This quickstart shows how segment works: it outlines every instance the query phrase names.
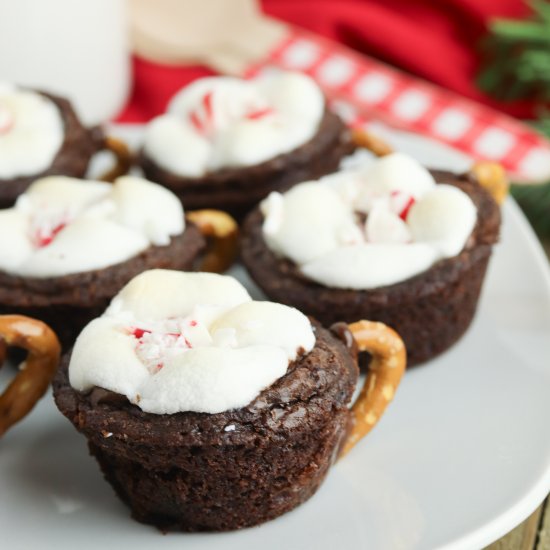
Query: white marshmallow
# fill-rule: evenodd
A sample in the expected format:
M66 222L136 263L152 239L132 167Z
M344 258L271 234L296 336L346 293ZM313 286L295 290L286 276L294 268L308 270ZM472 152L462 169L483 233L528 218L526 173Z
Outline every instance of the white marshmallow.
M296 358L299 350L310 352L315 344L315 337L308 319L294 308L268 302L252 302L243 286L231 277L205 273L186 273L162 270L152 270L137 276L117 295L103 316L91 322L78 337L69 366L69 381L76 390L85 391L97 386L122 394L146 412L157 414L169 414L186 411L217 413L247 405L265 389L286 373L290 361Z
M273 214L282 221L272 222L270 209L273 205L273 199L262 204L265 216L264 227L278 226L278 230L274 232L265 232L264 236L271 249L286 256L297 263L306 262L326 253L339 245L339 239L334 228L346 225L351 215L351 211L339 198L338 194L330 188L317 182L306 182L294 187L284 194L284 205L282 211L276 209Z
M436 261L436 253L432 247L421 242L413 244L369 244L341 247L335 249L323 256L301 266L301 271L308 277L328 287L357 289L356 290L376 288L400 282L426 270Z
M34 182L25 193L19 197L14 207L0 211L0 231L9 238L2 239L0 246L0 269L13 274L29 277L55 277L103 268L123 262L135 256L149 247L169 244L171 238L184 232L184 213L179 199L173 194L160 186L139 178L129 177L120 178L112 185L103 182L85 181L72 178L52 176Z
M51 166L63 143L65 136L64 123L58 107L49 99L35 92L24 90L5 84L0 84L0 179L9 179L34 175L42 172Z
M455 187L449 185L441 184L434 189L423 195L411 208L407 220L414 240L427 242L434 246L443 257L450 257L459 254L469 236L473 230L477 219L477 210L470 197Z
M275 76L248 81L230 77L210 77L196 81L179 92L171 101L167 113L153 120L145 131L144 152L163 168L183 177L197 177L224 167L255 165L300 146L312 138L317 131L325 110L324 96L317 85L309 76L297 73L282 73ZM263 116L253 115L264 112Z
M149 270L133 278L118 294L112 301L106 312L109 316L117 315L124 312L134 315L137 319L158 320L180 317L187 317L195 312L203 321L208 322L212 308L216 308L215 316L219 314L218 308L223 311L252 300L243 286L232 278L213 273L201 273L199 278L196 273L184 273L168 270ZM196 311L197 306L202 306L200 310Z
M361 289L369 289L397 283L425 271L438 260L456 255L463 249L475 226L477 211L471 199L459 189L443 184L436 184L429 172L413 159L402 154L396 153L373 161L369 160L367 168L343 171L322 178L317 182L305 182L295 186L285 194L273 194L262 203L264 240L272 251L295 262L302 273L312 280L329 287ZM366 224L360 225L357 211L367 215Z

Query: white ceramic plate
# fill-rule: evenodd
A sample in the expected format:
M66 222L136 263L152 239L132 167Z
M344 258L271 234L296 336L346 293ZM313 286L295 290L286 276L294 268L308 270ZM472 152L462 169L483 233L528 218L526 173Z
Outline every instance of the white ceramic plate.
M428 364L407 373L394 402L377 428L331 471L328 479L312 499L291 513L259 527L229 534L159 534L155 529L135 523L107 485L87 452L85 439L57 412L50 396L44 399L27 419L0 440L0 527L2 546L12 549L46 548L87 550L126 548L255 550L356 548L374 550L475 550L502 536L529 515L550 491L550 277L546 258L515 203L505 204L502 240L493 257L477 316L469 332L452 350ZM436 153L440 164L461 168L464 160L423 140L399 135L400 145L429 163ZM242 268L236 268L237 275L244 279ZM6 368L0 378L7 378Z

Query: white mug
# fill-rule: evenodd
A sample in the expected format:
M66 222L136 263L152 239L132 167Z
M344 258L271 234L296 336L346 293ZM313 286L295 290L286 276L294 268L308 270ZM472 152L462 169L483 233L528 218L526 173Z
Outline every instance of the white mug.
M125 0L0 0L0 80L37 88L64 96L71 100L83 122L90 125L106 121L116 115L124 105L129 92L131 71L129 50L127 8Z

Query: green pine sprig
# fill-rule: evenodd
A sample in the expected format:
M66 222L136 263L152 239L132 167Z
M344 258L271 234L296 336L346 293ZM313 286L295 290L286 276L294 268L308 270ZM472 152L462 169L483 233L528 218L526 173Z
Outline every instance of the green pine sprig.
M550 182L544 184L532 185L519 184L511 186L510 193L518 203L526 215L538 235L543 238L550 239Z
M489 28L490 34L482 43L485 64L477 79L477 83L480 88L497 99L504 101L511 101L523 99L534 101L536 105L537 119L533 124L542 133L550 137L550 3L545 0L531 0L532 16L527 20L518 20L498 19L492 22ZM511 193L521 206L535 229L541 236L550 238L550 182L542 185L512 185Z
M533 11L531 19L522 21L503 19L496 19L489 26L490 35L482 44L482 49L485 59L485 64L477 79L477 83L480 88L494 97L504 101L512 101L520 99L533 99L542 105L550 103L550 3L545 0L533 0L529 3Z

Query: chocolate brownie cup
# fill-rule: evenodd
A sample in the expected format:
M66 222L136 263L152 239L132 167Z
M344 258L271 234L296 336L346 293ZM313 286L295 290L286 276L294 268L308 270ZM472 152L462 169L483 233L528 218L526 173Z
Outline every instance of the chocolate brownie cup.
M85 324L104 310L113 296L133 277L144 270L159 267L187 270L201 267L207 243L203 234L201 213L189 213L186 220L181 202L166 189L143 179L125 176L117 179L114 184L53 176L35 182L18 200L14 208L0 210L0 298L0 313L19 313L38 318L49 324L59 335L64 345L70 344ZM218 213L227 225L226 238L236 239L235 224L228 223L229 217L224 213ZM216 212L206 214L206 221L215 223Z
M397 386L405 366L405 353L402 341L388 327L365 322L332 333L294 309L279 304L252 301L244 288L234 279L212 274L189 274L158 270L140 274L121 291L103 316L91 322L80 335L71 353L66 355L53 383L56 406L88 439L90 450L119 497L131 508L134 519L163 529L191 531L240 529L270 520L296 507L316 491L343 445L349 450L378 420ZM369 349L375 356L372 380L367 382L352 410L349 406L359 374L350 330L356 336L360 350Z
M144 146L140 156L140 164L149 179L164 185L176 193L189 208L212 207L227 211L237 218L241 217L272 191L288 189L294 183L321 176L336 170L341 159L352 150L350 133L337 115L328 110L322 93L316 84L306 75L294 73L282 73L275 76L248 81L225 77L206 78L198 81L179 92L171 101L167 113L153 120L147 128Z
M51 175L63 175L75 177L84 177L93 154L103 149L112 151L116 157L116 166L105 175L104 179L111 180L127 171L130 165L130 155L125 145L118 140L105 136L101 128L97 127L89 129L82 125L68 100L42 91L26 89L0 82L0 208L6 208L13 205L17 197L25 191L34 180Z
M499 238L500 210L492 195L482 187L474 173L457 174L441 171L429 172L410 157L395 153L374 161L366 167L346 170L313 183L299 184L285 195L275 194L249 215L243 228L242 259L252 277L270 299L296 307L327 325L335 322L366 318L386 323L398 332L406 343L409 366L422 363L445 351L462 336L472 321L492 248Z

